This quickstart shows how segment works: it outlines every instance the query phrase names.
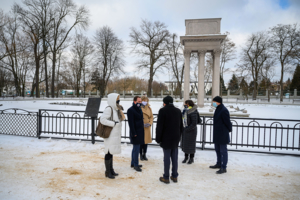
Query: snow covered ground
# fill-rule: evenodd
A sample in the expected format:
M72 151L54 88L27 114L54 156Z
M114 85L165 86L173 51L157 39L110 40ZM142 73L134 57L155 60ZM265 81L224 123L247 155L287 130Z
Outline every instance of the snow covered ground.
M4 135L0 135L0 199L131 199L300 199L300 158L291 156L280 156L260 154L229 152L228 173L220 175L215 174L215 170L209 169L208 166L215 163L215 153L211 151L197 151L195 157L195 163L191 165L182 164L183 152L179 152L179 172L178 183L171 183L167 185L158 181L163 171L162 149L156 146L149 146L148 151L149 161L141 162L143 166L143 172L135 172L130 166L131 145L122 143L122 154L114 156L115 171L120 174L114 181L104 177L104 162L103 143L97 143L93 145L89 142L46 139L39 140L35 138Z
M224 105L227 106L232 105L241 109L246 109L250 115L250 118L264 118L285 119L300 119L300 105L277 105L255 104L246 104L226 103L225 101ZM60 102L79 103L86 104L88 100L45 100L23 101L19 101L1 101L2 106L0 108L2 110L9 108L17 108L24 109L30 111L38 111L38 109L46 109L69 110L80 110L84 111L86 106L79 106L61 105L49 104L55 102ZM152 106L153 113L157 114L162 105L163 104L161 100L156 99L152 101L150 99L151 108ZM121 99L120 104L124 106L125 113L132 104L132 99ZM99 110L102 111L107 107L106 99L103 99ZM182 107L182 102L174 102L175 106ZM205 105L209 105L207 102Z

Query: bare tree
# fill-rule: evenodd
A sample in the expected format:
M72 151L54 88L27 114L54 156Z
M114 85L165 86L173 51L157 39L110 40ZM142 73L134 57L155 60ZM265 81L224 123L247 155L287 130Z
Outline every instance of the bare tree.
M119 39L115 34L110 27L106 26L98 29L94 37L94 40L96 51L94 55L96 60L96 64L97 68L96 68L94 80L99 80L95 82L96 86L100 91L100 95L103 96L108 83L109 79L123 72L123 67L125 63L124 58L123 60L124 54L124 48L123 41Z
M269 39L266 32L257 32L259 33L252 34L247 40L247 42L245 46L242 50L240 62L240 63L236 65L238 66L239 70L241 73L248 72L248 73L252 78L254 83L253 96L253 100L256 100L258 83L259 79L261 76L261 71L264 66L267 62L269 60L273 57L270 51L270 44Z
M205 88L207 88L207 86L208 82L212 80L212 73L213 61L213 57L211 53L207 53L205 56L205 61L206 59L204 71L205 84Z
M222 41L221 47L222 51L220 59L221 61L220 65L221 71L221 76L223 79L223 75L227 70L225 68L225 64L232 60L233 60L237 57L235 56L236 50L236 46L234 42L228 37L229 33L230 32L226 32L227 36L223 42Z
M182 99L182 95L181 90L182 92L182 87L184 72L183 56L182 52L182 48L181 43L177 41L178 36L176 34L172 34L168 41L167 42L167 54L169 58L168 60L169 62L168 63L171 67L173 73L173 77L176 79L177 83L177 90L179 90L180 95L180 99Z
M89 10L84 6L79 7L75 4L73 0L60 0L55 4L54 13L55 13L52 19L52 24L53 28L50 34L49 46L52 54L52 71L51 94L53 98L54 96L55 81L56 69L57 55L62 49L66 48L65 44L72 29L77 27L85 30L89 25ZM70 20L74 20L69 27L66 19Z
M71 66L73 66L74 74L75 72L75 80L76 80L75 84L76 94L78 98L79 96L80 83L83 76L81 75L85 73L86 62L87 63L88 62L88 58L93 52L93 47L90 42L89 39L81 34L76 34L75 38L74 39L71 51L73 56L73 59L71 63Z
M30 38L31 44L31 48L34 54L35 64L35 79L33 80L32 91L32 95L33 93L34 88L36 88L36 97L39 98L40 96L39 86L40 82L40 62L42 58L43 60L42 43L42 34L39 13L40 11L37 6L38 6L39 2L36 0L24 0L23 2L24 6L18 5L20 4L15 3L13 7L13 11L19 14L19 19L21 23L23 30L24 33Z
M149 75L148 88L148 94L150 97L152 86L153 78L158 70L162 68L167 62L167 56L165 56L166 50L166 46L167 40L170 35L166 25L160 21L151 22L147 20L142 20L139 30L131 26L131 31L129 36L131 41L129 41L132 46L134 53L140 57L137 63L139 69L144 69L148 70Z
M299 50L300 46L300 31L297 25L298 24L290 25L284 25L280 24L276 26L275 26L270 29L271 37L271 45L274 53L277 60L280 64L281 68L280 81L280 100L282 103L283 99L283 83L284 73L290 70L290 65L292 61L293 56L297 52L296 50L300 51Z

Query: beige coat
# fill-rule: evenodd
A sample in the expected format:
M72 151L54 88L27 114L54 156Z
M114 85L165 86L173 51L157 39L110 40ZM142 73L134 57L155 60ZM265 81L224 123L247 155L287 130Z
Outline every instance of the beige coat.
M151 130L152 126L153 122L153 116L152 109L148 106L150 105L148 105L140 107L142 108L144 123L144 124L149 123L151 126L146 128L144 127L145 140L145 144L152 143Z

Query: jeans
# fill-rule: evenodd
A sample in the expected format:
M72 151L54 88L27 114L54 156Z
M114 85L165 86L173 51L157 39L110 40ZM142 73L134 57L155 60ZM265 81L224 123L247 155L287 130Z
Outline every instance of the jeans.
M217 165L219 165L222 167L220 168L226 169L228 161L228 157L227 144L215 144L215 149L217 156Z
M142 155L147 153L147 150L148 144L143 144L141 145L140 146L140 154Z
M134 167L138 166L139 162L138 156L139 154L140 148L140 144L133 144L132 154L131 165L136 166Z
M163 149L164 155L164 173L163 177L166 179L169 179L170 161L171 159L172 163L172 177L177 178L179 174L178 173L178 148L174 149Z

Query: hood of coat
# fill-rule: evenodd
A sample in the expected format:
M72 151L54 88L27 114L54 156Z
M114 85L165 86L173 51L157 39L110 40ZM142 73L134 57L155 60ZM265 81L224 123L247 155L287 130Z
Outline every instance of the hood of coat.
M108 98L107 101L108 105L112 107L113 109L117 110L118 109L116 103L117 99L119 95L120 94L114 93L110 93L112 94L108 94Z
M197 110L197 105L194 105L192 108L187 111L187 114L189 114Z

